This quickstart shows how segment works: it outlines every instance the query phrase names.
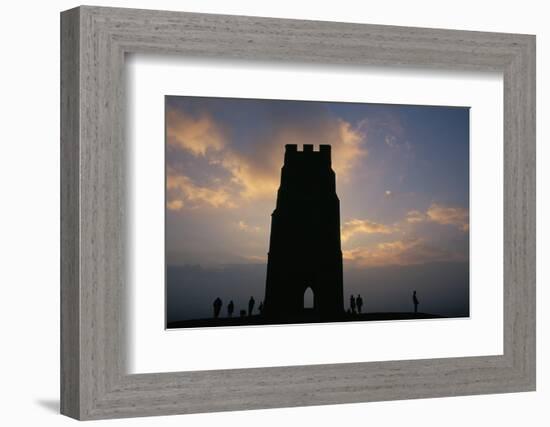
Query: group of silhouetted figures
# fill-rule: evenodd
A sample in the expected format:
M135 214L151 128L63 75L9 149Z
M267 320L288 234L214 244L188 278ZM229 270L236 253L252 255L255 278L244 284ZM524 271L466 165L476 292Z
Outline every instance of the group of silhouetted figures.
M255 304L255 299L251 296L248 302L248 312L244 309L240 309L240 317L245 317L248 313L248 316L252 316ZM223 304L222 300L218 297L214 300L213 304L214 318L219 318L220 314ZM235 306L233 300L229 300L231 301L227 305L227 316L231 318L233 315ZM258 306L258 311L261 316L264 306L262 301Z
M350 307L348 310L348 314L362 314L363 300L359 293L355 298L353 294L350 297ZM412 295L412 299L414 306L414 313L418 313L418 308L419 302L416 290L414 290Z
M359 293L356 298L353 294L350 297L350 307L348 310L348 314L362 314L363 300ZM239 313L241 317L252 316L255 305L255 299L251 296L248 302L248 311L242 308ZM222 300L218 296L213 303L214 318L219 318L223 304ZM233 315L235 306L233 300L230 300L227 306L227 317L231 318ZM416 290L412 293L412 299L414 306L414 313L418 313L418 308L419 302ZM264 306L262 301L258 306L258 311L261 316Z
M350 297L350 307L349 312L352 314L361 314L362 310L363 302L363 300L359 293L355 298L353 294Z

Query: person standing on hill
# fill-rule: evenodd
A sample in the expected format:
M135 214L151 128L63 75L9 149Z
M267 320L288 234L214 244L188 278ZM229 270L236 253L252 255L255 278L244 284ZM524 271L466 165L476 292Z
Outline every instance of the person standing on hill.
M222 305L222 301L218 296L214 301L213 305L214 311L214 318L218 318L221 310Z
M255 301L253 297L251 296L248 303L248 316L251 316L252 314L255 303Z
M357 311L360 315L362 311L363 301L363 300L359 293L356 299Z
M418 301L416 290L414 290L413 293L412 297L414 306L414 313L417 313L418 311L419 299Z

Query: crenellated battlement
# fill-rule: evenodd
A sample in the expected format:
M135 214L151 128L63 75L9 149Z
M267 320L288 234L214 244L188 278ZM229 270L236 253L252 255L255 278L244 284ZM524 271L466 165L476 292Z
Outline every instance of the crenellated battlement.
M314 144L303 144L303 151L298 151L298 144L285 144L285 153L329 153L330 155L331 150L331 146L327 144L319 144L319 150L317 151L314 150Z
M295 163L297 161L304 161L308 159L315 161L315 159L321 160L323 164L331 165L331 146L326 144L319 144L319 150L314 150L314 144L303 144L303 148L302 151L298 151L298 144L285 144L285 164Z

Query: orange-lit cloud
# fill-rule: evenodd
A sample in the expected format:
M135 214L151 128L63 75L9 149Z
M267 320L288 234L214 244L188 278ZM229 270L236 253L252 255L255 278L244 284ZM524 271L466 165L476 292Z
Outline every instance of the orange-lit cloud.
M235 184L239 187L238 196L248 200L269 197L273 197L276 193L279 183L277 174L274 173L275 167L269 164L267 159L262 162L256 162L252 159L246 156L241 155L230 150L226 150L224 157L220 162L221 166L231 173L231 182ZM270 161L274 157L269 157Z
M354 235L357 234L371 234L376 233L387 234L391 233L395 231L393 228L383 224L367 220L354 219L344 222L341 228L341 238L342 242L346 241Z
M469 215L467 209L460 207L449 207L434 203L433 202L426 213L429 220L440 224L456 226L464 231L467 231L469 227Z
M229 192L223 188L212 188L197 186L189 177L182 175L175 175L169 174L167 178L167 188L169 195L169 200L166 206L172 210L178 210L187 205L183 200L187 201L191 205L195 207L205 205L216 208L225 207L231 208L236 206L231 200L231 196Z
M174 211L178 211L182 209L184 205L183 201L180 199L171 199L167 204L167 208L170 210Z
M166 127L167 143L172 146L187 150L196 155L205 156L209 150L219 151L225 146L225 140L222 132L220 128L215 122L210 115L204 114L198 117L193 117L180 111L175 109L170 109L166 115Z
M415 210L409 211L406 216L406 221L411 224L423 222L433 222L444 225L453 225L463 231L468 231L469 227L469 214L467 209L462 207L456 207L446 206L436 203L432 203L425 213Z
M333 153L333 168L338 177L346 178L354 165L364 157L368 154L364 144L366 136L364 132L353 128L349 122L339 119L337 125L339 137L334 141L332 153Z
M406 213L406 221L409 223L417 223L421 222L426 221L427 217L426 214L423 213L417 210L413 210Z
M231 194L234 202L239 197L245 200L252 200L274 198L279 184L285 144L311 144L315 145L328 144L332 145L332 165L339 179L346 179L357 162L368 153L365 147L366 133L362 127L354 128L349 122L329 116L321 116L313 122L302 123L298 120L290 121L259 136L257 144L244 148L232 143L230 137L210 115L193 116L181 110L173 109L167 112L166 130L168 143L171 147L188 152L195 156L205 157L210 165L220 167L230 173L230 183L237 187ZM217 206L223 206L228 204L219 201L226 196L218 193L215 198ZM185 187L190 187L190 182L184 182ZM200 198L211 198L201 193ZM188 191L194 195L197 191Z
M249 224L242 220L237 223L237 227L241 230L245 232L250 232L257 233L261 231L261 228L258 226L254 226Z
M267 260L267 256L250 255L246 255L242 257L249 261L257 263L265 263Z
M391 241L380 242L343 250L343 257L346 262L357 267L368 267L398 265L408 265L447 261L467 261L467 255L459 251L455 252L445 248L434 245L424 238L418 237L410 237ZM468 209L457 207L450 207L435 203L432 203L426 212L412 210L407 213L403 221L399 221L392 225L388 225L365 220L354 219L343 223L341 230L341 239L343 244L356 234L390 234L403 232L407 230L406 224L413 226L420 223L435 223L456 226L459 230L468 231Z
M361 247L343 251L343 260L357 267L375 267L395 265L410 265L421 264L431 262L456 261L466 261L465 255L442 248L431 245L421 238L413 238L375 244L370 247Z
M363 124L354 128L349 122L341 119L325 118L316 123L314 127L298 124L289 126L280 130L279 134L273 139L272 144L278 151L282 150L285 144L298 144L299 151L302 144L311 144L317 147L324 144L332 146L332 168L335 172L338 179L346 179L349 175L356 164L361 161L367 156L368 152L366 148L366 130Z

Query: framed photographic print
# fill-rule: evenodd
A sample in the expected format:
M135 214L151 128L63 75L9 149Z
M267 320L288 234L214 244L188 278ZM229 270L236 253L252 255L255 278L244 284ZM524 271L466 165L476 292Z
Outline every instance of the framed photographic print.
M61 413L80 420L535 390L535 36L94 7L84 6L61 13L62 220Z
M368 104L256 99L167 96L165 100L166 128L166 328L174 328L461 317L469 317L469 107Z

